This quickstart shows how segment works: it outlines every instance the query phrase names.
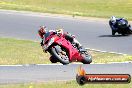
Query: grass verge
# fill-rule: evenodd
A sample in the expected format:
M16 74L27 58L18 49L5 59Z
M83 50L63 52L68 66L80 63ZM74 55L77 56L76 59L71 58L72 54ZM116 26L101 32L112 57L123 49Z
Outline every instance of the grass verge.
M49 60L50 55L48 53L44 53L42 50L41 46L40 46L39 42L35 42L27 40L20 40L9 38L0 38L0 65L9 64L14 64L12 65L17 64L47 64L52 63ZM89 52L92 54L93 58L93 63L102 63L117 62L132 61L132 56L128 55L122 55L116 54L104 53L92 51Z
M109 17L113 15L119 16L120 17L124 17L132 20L132 14L131 16L132 10L132 0L0 0L0 9L20 10L31 11L40 12L49 13L66 14L72 15L75 16L82 16L99 17Z
M35 42L27 40L19 40L7 38L0 38L0 63L1 65L6 64L37 64L50 63L48 59L49 55L50 54L46 54L42 52L42 48L40 46L38 42Z
M12 84L4 85L0 85L0 88L131 88L132 87L132 83L126 84L86 84L83 86L78 85L76 82L77 81L69 81L65 82L54 82L40 83L36 83L22 84Z

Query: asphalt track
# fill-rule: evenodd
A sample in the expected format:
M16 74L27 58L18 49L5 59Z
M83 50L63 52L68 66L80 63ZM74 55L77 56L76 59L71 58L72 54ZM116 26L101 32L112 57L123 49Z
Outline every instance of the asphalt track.
M64 16L65 17L60 16L62 17L55 15L57 16L50 16L42 14L28 13L23 13L8 11L2 11L4 10L0 11L0 36L13 37L23 39L28 39L32 40L39 41L39 37L37 35L37 31L40 25L45 25L49 28L48 29L64 28L65 33L66 32L70 32L72 34L76 35L76 37L80 42L83 45L88 48L100 50L105 51L121 53L128 54L132 54L132 36L118 36L120 35L113 37L111 35L111 30L108 24L108 20L90 20L92 19L82 20L70 17Z
M37 35L37 31L39 27L39 25L45 25L50 29L54 29L58 27L63 27L65 31L67 31L75 35L85 47L90 48L92 48L100 50L108 51L121 53L132 54L132 48L131 46L132 42L131 38L132 36L124 36L126 37L119 36L113 37L111 36L111 32L109 27L107 21L92 20L82 20L70 17L61 17L44 15L27 13L27 14L16 12L14 12L0 11L0 37L11 37L21 39L25 39L39 41L39 39ZM0 84L13 83L34 82L52 81L61 80L68 80L75 79L77 68L79 65L75 64L71 64L66 66L60 65L34 65L4 66L0 66ZM118 64L120 63L116 64L97 64L83 65L83 66L87 73L98 73L96 74L103 73L116 73L120 74L121 73L132 74L132 68L131 70L132 64L130 63Z
M35 65L13 66L0 66L0 84L15 83L20 83L37 82L44 82L48 81L71 80L75 80L76 75L77 71L77 70L80 65L78 64L63 65L55 65L51 64L53 65ZM116 74L132 74L132 68L131 70L132 64L130 63L118 64L120 63L116 64L98 64L82 65L82 66L86 71L87 74L111 74L109 73Z

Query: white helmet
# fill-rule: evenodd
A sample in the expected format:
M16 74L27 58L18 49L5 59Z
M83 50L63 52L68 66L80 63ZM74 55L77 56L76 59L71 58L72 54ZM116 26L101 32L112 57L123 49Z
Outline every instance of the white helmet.
M110 19L111 22L114 23L116 22L116 17L114 16L113 15Z

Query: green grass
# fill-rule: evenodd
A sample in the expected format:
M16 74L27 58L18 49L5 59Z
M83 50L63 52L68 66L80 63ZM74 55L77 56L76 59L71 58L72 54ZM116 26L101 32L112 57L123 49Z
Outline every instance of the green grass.
M132 83L128 84L86 84L82 86L79 85L75 82L77 81L67 81L65 82L52 82L40 83L36 83L22 84L12 84L4 85L0 85L0 88L132 88Z
M50 63L48 59L47 59L49 56L49 54L47 54L43 53L41 48L38 42L34 42L26 40L20 40L5 38L0 38L0 64L34 64L38 63L41 64L46 63Z
M9 64L48 64L50 63L49 59L50 55L48 53L44 53L42 50L41 46L40 46L39 42L35 42L27 40L20 40L8 38L0 38L0 65ZM89 52L92 54L93 58L93 63L102 63L117 62L132 61L132 56L126 55L120 55L116 54L104 53L92 51Z
M3 9L20 10L33 11L38 12L51 13L64 14L75 15L82 16L99 17L109 17L113 15L120 17L124 17L132 20L132 14L131 16L132 10L132 0L0 0L0 8Z

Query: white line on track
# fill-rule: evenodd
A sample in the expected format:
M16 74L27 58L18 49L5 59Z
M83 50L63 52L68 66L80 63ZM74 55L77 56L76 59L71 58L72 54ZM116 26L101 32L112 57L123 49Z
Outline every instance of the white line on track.
M123 55L127 55L127 54L115 52L111 52L99 50L95 49L87 48L85 49L90 50L98 52L107 53L116 54Z

